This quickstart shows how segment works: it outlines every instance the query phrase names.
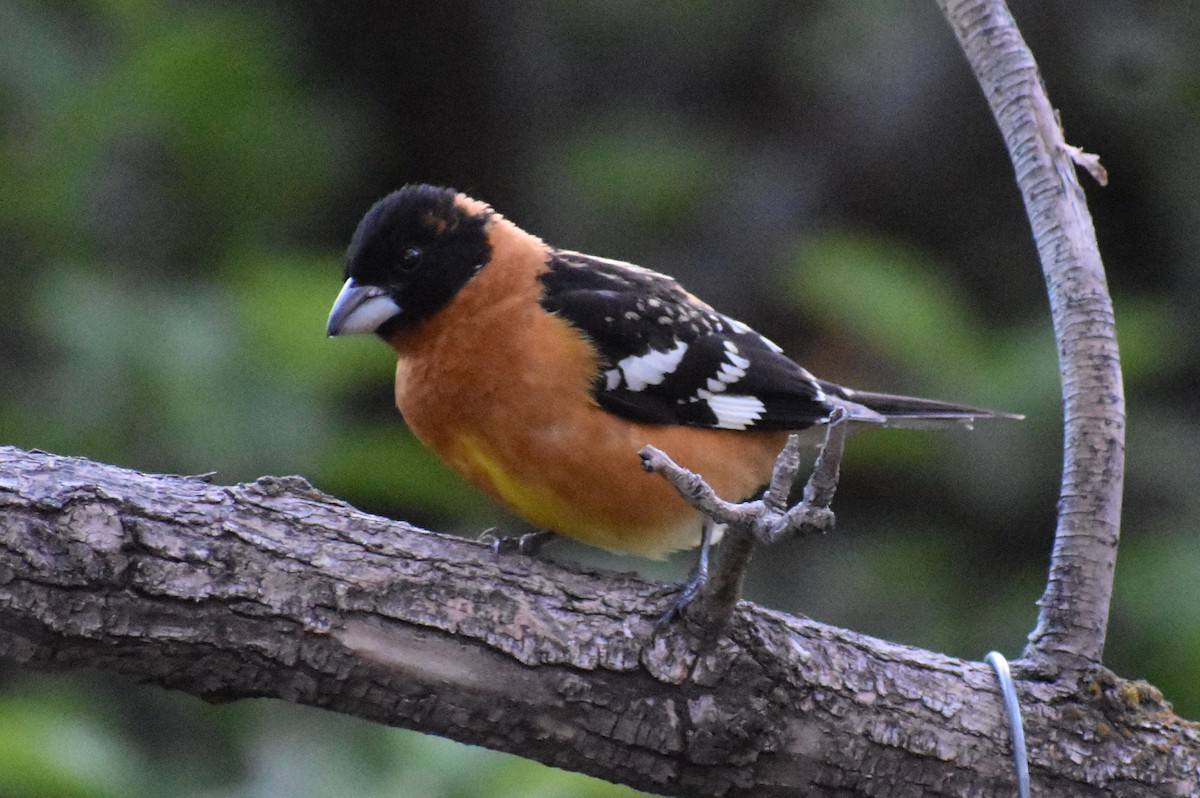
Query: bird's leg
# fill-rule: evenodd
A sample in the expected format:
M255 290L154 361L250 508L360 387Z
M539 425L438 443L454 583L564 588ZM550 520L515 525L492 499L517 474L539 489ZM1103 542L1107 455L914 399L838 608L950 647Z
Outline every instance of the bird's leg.
M700 593L708 581L708 575L712 533L715 523L712 519L706 518L702 527L700 548L696 563L685 581L679 585L676 597L669 609L660 617L659 624L666 624L682 616L687 608Z
M517 551L522 554L529 556L535 556L540 553L546 544L558 538L558 533L548 530L534 530L523 534L517 538Z

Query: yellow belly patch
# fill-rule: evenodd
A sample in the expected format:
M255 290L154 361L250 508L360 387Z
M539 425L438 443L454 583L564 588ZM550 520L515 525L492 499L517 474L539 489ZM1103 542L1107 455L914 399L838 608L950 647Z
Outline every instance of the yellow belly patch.
M458 442L456 459L462 471L478 484L488 489L519 516L540 527L586 539L594 537L594 533L588 535L587 522L581 518L547 486L529 481L523 481L513 475L473 437L464 437Z
M633 553L656 559L678 549L694 547L699 541L701 518L698 513L669 514L665 519L639 521L635 518L616 519L599 507L592 507L593 516L555 491L551 485L515 475L492 450L477 438L467 435L458 438L453 445L453 457L446 458L460 474L498 499L517 515L539 528L564 534L585 543L621 553Z

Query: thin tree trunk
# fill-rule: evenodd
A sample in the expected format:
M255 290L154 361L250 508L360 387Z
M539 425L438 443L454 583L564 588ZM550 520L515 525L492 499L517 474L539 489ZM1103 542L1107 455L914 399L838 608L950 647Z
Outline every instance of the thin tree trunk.
M1113 310L1091 220L1075 171L1076 159L1103 180L1097 160L1067 145L1033 58L1003 0L937 0L966 53L1004 137L1033 230L1048 289L1062 377L1064 412L1064 460L1057 529L1047 587L1040 601L1040 614L1025 657L1050 670L1076 670L1101 661L1111 597L1119 531L1124 465L1125 410Z

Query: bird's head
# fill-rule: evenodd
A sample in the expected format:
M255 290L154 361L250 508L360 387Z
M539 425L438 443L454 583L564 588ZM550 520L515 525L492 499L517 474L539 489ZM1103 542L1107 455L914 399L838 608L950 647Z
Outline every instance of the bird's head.
M385 338L414 327L440 310L487 261L491 252L485 228L492 212L485 204L472 200L451 189L421 184L406 186L376 202L359 224L345 256L345 283L330 312L326 333L331 336L373 332Z

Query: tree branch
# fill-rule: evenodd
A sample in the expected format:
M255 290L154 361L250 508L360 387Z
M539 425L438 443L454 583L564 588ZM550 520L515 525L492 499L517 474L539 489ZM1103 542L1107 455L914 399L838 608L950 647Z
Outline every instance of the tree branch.
M1113 312L1091 218L1072 163L1077 159L1099 179L1104 174L1095 158L1067 145L1032 56L1003 0L938 0L972 66L1004 137L1033 230L1048 289L1062 377L1064 410L1064 462L1057 527L1048 583L1041 600L1038 624L1032 633L1025 657L1052 670L1085 668L1101 660L1112 589L1121 510L1125 424L1124 399Z
M691 650L685 636L655 630L662 607L656 586L632 577L563 567L363 514L292 477L221 488L192 477L152 476L78 459L0 447L0 657L36 669L98 668L215 700L270 696L475 743L663 794L699 796L768 795L995 795L1012 788L1003 711L987 666L881 641L741 603L727 631L706 649ZM1027 720L1035 788L1042 794L1184 795L1200 793L1200 728L1177 719L1154 689L1095 669L1081 683L1018 681Z

